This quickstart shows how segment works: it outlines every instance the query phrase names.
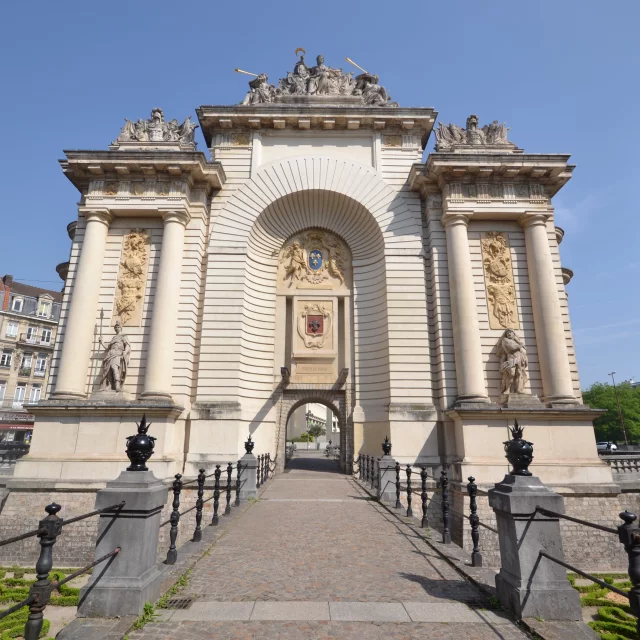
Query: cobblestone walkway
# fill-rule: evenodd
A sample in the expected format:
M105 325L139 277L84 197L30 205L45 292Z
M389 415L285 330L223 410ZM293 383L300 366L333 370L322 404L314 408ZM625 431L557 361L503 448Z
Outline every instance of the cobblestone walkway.
M197 598L190 610L164 611L161 619L130 635L130 640L163 640L277 638L370 638L505 639L526 638L523 633L499 612L492 611L484 596L376 502L371 500L351 479L340 474L334 462L304 454L295 458L285 472L271 481L260 500L237 521L192 571L188 586L182 593Z

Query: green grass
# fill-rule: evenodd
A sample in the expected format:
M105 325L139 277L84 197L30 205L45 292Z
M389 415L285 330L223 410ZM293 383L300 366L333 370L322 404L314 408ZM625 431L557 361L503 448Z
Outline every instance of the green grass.
M636 629L637 619L631 613L629 605L625 604L615 604L605 596L612 591L595 583L577 587L575 583L578 576L574 574L568 574L568 578L573 587L580 593L582 607L593 606L598 607L597 612L598 619L589 623L590 627L600 635L601 640L638 640ZM627 574L620 573L593 574L608 584L612 585L624 591L628 591L632 585Z

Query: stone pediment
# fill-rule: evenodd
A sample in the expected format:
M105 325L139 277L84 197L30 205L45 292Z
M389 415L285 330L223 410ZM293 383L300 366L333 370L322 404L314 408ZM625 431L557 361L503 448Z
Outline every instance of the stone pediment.
M237 72L255 76L249 83L249 90L241 104L246 106L261 104L335 104L356 106L397 107L397 103L392 101L385 87L379 84L379 75L368 72L348 58L346 60L362 72L354 77L354 72L346 72L341 69L325 65L324 55L317 55L315 66L308 66L304 58L306 51L299 47L295 53L301 54L292 71L288 72L285 77L280 79L277 87L269 83L267 73L254 74L238 69Z

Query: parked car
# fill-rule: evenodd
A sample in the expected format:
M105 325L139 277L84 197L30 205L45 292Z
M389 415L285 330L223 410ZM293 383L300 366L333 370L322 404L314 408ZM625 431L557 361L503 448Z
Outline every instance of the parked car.
M610 453L614 452L618 449L615 443L609 442L597 442L597 449L598 453Z

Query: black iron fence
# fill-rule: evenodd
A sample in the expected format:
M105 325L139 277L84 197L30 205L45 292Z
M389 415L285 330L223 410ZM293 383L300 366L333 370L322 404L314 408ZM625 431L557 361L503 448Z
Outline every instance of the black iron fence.
M50 573L53 567L53 547L63 532L63 528L71 524L94 516L112 513L115 518L125 505L123 501L115 505L70 518L66 520L57 515L63 507L55 503L48 505L45 509L47 516L40 521L37 529L0 541L0 547L32 537L37 537L40 545L40 554L35 566L36 581L32 584L27 598L11 607L0 612L0 619L4 618L25 607L29 607L29 615L26 622L23 635L25 640L37 640L42 632L44 621L44 612L50 601L52 593L70 581L88 572L94 567L104 562L110 561L121 552L121 547L117 547L109 553L60 580L50 580Z

